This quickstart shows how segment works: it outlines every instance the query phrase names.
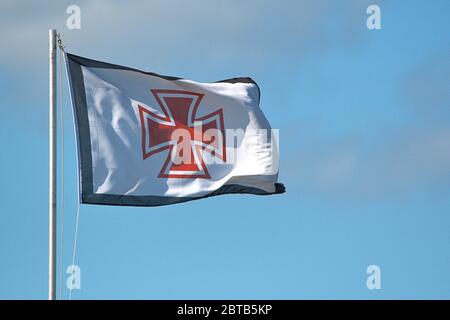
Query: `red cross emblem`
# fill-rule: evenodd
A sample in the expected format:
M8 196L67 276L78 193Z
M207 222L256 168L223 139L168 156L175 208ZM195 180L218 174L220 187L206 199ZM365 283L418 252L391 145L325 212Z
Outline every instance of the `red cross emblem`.
M160 90L153 89L151 91L160 108L162 113L154 109L151 110L140 105L138 106L142 135L142 151L144 160L162 151L169 150L167 157L158 176L160 178L210 178L203 156L204 152L208 152L214 157L226 161L226 150L223 113L222 107L202 117L197 117L198 108L204 96L203 94L193 92L176 90Z

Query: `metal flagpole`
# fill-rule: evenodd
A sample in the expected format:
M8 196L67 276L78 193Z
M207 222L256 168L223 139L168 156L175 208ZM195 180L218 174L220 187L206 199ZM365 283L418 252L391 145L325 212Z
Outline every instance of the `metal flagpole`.
M48 300L56 300L56 168L56 132L57 128L56 117L56 98L57 94L56 81L56 52L57 34L56 29L49 30L49 235L49 255L48 294Z

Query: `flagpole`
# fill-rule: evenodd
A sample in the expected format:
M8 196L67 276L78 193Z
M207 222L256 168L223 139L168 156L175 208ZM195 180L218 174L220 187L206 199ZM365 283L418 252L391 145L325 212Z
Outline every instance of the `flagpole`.
M56 75L56 52L57 34L56 30L52 29L49 32L49 222L48 238L49 244L49 263L48 286L48 300L56 300L56 168L56 132L57 128L56 117L56 96L57 92Z

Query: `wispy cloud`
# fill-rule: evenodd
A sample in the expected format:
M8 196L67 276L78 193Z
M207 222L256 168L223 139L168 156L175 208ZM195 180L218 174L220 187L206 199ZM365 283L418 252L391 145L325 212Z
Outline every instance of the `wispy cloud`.
M295 153L289 154L282 168L288 178L295 177L295 184L303 194L328 199L357 201L361 200L378 201L382 199L397 199L427 192L448 194L450 190L450 124L448 120L450 113L450 63L446 52L437 51L420 61L410 71L405 73L398 88L404 88L398 93L402 104L394 107L403 108L409 120L400 127L380 130L375 138L361 131L351 134L331 135L310 123L284 129L284 137L294 135L297 139L287 142L297 146Z
M295 184L299 186L300 192L309 196L314 195L327 199L356 200L376 200L409 196L413 193L418 192L434 191L438 189L450 190L450 128L437 128L432 131L419 131L412 129L407 132L390 132L383 136L383 140L372 143L360 138L347 137L332 139L328 136L316 139L315 143L300 149L297 155L289 157L282 168L287 177L295 177Z
M59 28L70 50L90 55L104 55L106 50L111 58L129 56L135 51L136 65L149 60L149 56L160 64L169 64L176 57L185 57L185 62L195 58L213 65L221 61L246 60L257 61L261 64L282 64L284 59L293 55L300 56L319 50L326 50L349 39L353 39L356 32L349 32L349 26L364 19L364 7L370 1L362 0L354 0L343 3L315 0L274 2L266 0L236 1L213 1L199 0L195 1L170 0L166 1L80 1L82 20L82 29L78 31L70 31L65 28L66 14L65 10L72 1L44 1L6 2L1 5L0 38L4 43L9 43L0 52L0 64L19 66L25 64L34 65L37 60L45 57L47 50L47 28ZM335 20L337 11L340 18Z

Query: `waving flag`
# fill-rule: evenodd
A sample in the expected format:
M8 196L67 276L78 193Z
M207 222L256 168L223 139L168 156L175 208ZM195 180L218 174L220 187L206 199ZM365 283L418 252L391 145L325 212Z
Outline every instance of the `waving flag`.
M272 129L259 107L260 92L256 83L251 78L237 78L210 83L200 83L176 77L165 76L89 59L66 53L66 59L69 77L77 136L80 180L80 198L83 203L116 205L156 206L182 202L227 193L246 193L264 195L284 192L284 185L277 183L278 171L278 132Z

